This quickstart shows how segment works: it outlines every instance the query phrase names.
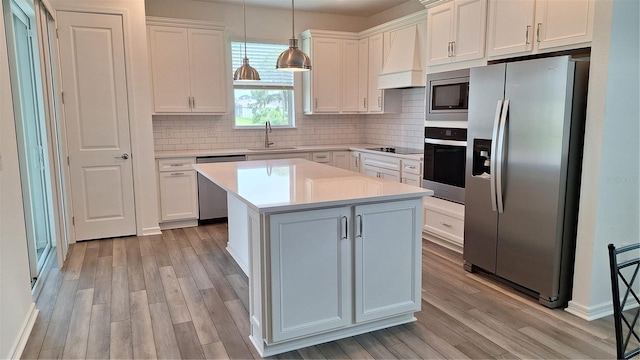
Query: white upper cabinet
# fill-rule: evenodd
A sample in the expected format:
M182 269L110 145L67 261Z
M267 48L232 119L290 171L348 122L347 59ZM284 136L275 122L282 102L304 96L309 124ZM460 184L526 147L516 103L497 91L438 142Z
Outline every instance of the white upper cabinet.
M210 29L198 27L190 28L188 22L179 20L148 18L148 30L150 59L152 72L154 113L227 113L227 80L228 74L226 70L224 34L222 28Z
M357 112L359 106L358 102L359 96L359 41L354 39L355 40L342 40L342 80L343 84L342 89L342 112Z
M487 0L455 0L430 8L428 12L427 29L427 65L432 66L484 58L485 54L486 17Z
M379 34L369 37L368 46L368 70L369 74L368 79L368 112L382 112L383 108L382 104L383 98L383 91L378 89L378 76L382 70L384 58L383 34Z
M589 46L592 38L593 22L594 0L520 0L516 1L508 0L489 0L489 7L488 54L490 58L501 58L548 51L565 50L572 48L585 47Z
M359 54L358 55L358 60L359 65L358 72L358 112L368 112L368 80L369 76L368 65L368 55L369 49L368 42L368 38L359 40L358 47Z

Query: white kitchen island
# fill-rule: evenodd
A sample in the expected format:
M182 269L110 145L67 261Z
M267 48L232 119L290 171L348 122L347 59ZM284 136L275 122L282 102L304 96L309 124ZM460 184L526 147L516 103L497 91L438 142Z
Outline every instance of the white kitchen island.
M421 255L422 197L432 195L433 191L298 159L201 164L193 165L197 171L227 191L229 210L229 239L227 249L249 277L251 340L263 357L379 329L414 321L413 313L421 309Z

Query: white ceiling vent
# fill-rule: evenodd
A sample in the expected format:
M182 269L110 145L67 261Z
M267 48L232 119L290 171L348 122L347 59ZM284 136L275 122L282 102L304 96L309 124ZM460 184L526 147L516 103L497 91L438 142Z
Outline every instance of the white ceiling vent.
M390 89L414 87L421 87L425 85L424 73L421 64L419 39L417 26L415 25L397 30L391 34L391 41L389 53L383 66L382 72L379 74L378 81L379 89Z

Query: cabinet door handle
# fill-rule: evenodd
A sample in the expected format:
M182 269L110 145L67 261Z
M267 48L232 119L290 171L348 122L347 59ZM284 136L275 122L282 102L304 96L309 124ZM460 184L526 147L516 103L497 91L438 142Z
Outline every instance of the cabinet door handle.
M452 41L451 44L451 57L455 57L455 41Z
M192 97L192 103L194 110L196 108L195 97Z
M451 57L451 42L448 42L447 49L448 54L446 55L449 57Z
M342 238L343 240L348 238L347 233L348 235L348 218L345 216L343 216L344 223L343 232L344 235L341 236L341 240Z
M171 176L180 176L185 174L182 172L177 172L175 173L171 173Z
M358 160L357 156L355 159L355 166L356 168L359 167Z
M363 228L363 222L362 215L357 215L357 216L359 220L359 227L358 225L359 230L357 235L355 236L362 238Z
M525 44L530 44L529 38L529 34L531 26L529 25L526 26L525 40Z
M318 103L317 98L314 98L314 109L317 109L318 105L317 105Z
M407 166L408 169L416 169L416 166Z
M452 226L452 225L447 223L441 222L440 223L441 225L451 228Z
M381 107L381 96L378 96L378 107Z
M536 36L536 40L539 44L540 40L540 28L542 24L543 23L537 23Z

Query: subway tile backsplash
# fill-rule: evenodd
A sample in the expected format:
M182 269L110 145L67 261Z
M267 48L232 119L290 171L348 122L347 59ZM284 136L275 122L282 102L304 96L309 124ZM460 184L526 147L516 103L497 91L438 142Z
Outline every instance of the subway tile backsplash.
M403 112L399 114L371 115L318 115L308 116L301 113L297 114L297 124L295 129L274 129L268 138L278 146L293 146L349 144L367 143L415 148L423 148L424 112L424 88L403 89ZM240 148L255 148L264 146L264 130L233 129L233 114L217 116L213 115L153 115L154 146L156 151L191 150L210 150Z

